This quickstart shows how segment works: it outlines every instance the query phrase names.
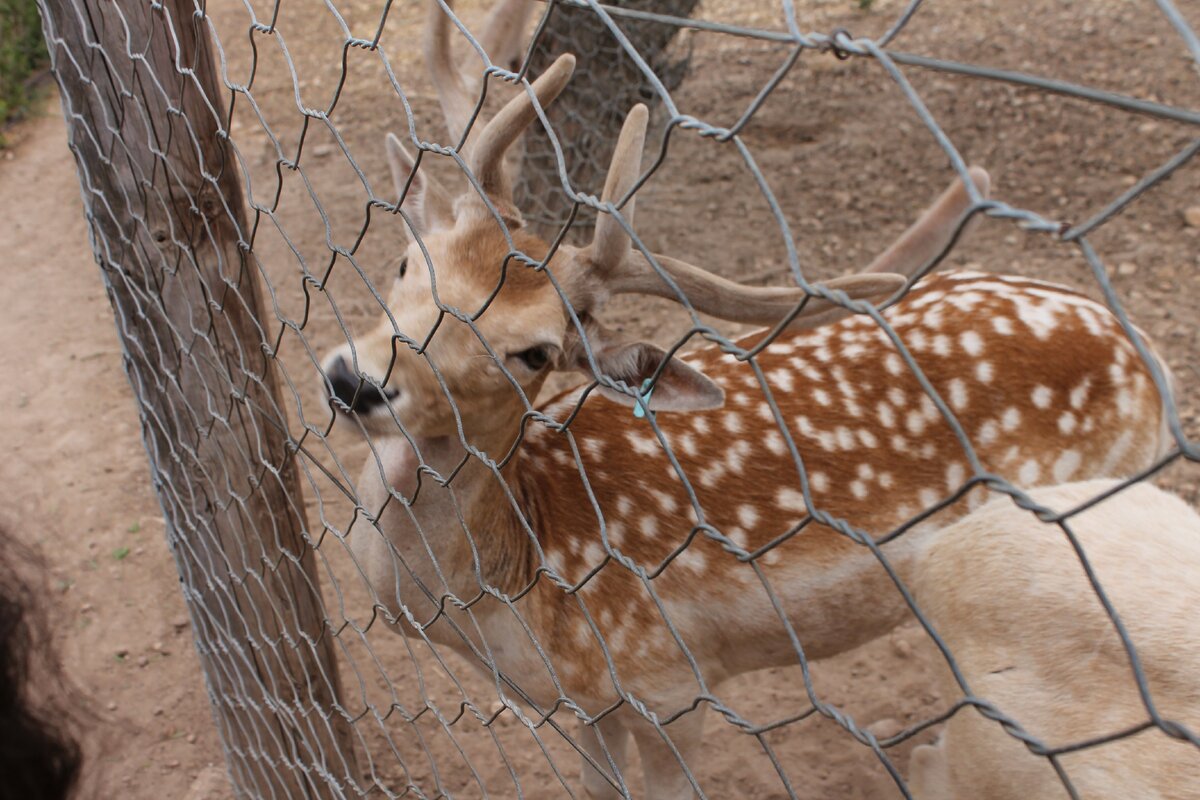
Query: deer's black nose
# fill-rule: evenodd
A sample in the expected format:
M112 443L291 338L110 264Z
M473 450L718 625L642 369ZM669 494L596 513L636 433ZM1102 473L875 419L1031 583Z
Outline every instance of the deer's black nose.
M338 357L329 364L326 371L326 379L331 397L335 400L346 410L358 413L367 413L395 398L398 394L396 390L381 389L368 381L362 379L351 368L344 357Z

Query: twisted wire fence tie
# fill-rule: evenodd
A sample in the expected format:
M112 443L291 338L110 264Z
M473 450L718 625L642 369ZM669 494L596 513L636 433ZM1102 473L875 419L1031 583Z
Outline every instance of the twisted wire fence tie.
M843 35L849 43L855 41L853 36L845 27L837 27L832 30L826 43L829 52L836 58L843 61L849 59L852 53L837 43L838 37Z
M649 404L652 398L653 390L651 378L643 379L633 412L634 418L641 419L652 413L649 408Z

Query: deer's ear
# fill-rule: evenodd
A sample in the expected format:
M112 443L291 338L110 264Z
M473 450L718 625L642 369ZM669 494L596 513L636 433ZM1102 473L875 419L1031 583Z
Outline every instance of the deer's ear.
M724 392L717 384L698 370L673 357L657 346L644 342L622 343L613 342L608 332L598 326L589 326L588 341L596 368L594 370L581 341L574 342L565 355L569 366L595 378L597 372L614 380L623 382L636 392L642 389L642 398L649 396L648 408L654 411L695 411L719 408L724 405ZM601 385L597 391L608 399L635 408L638 403L633 396Z
M408 189L401 207L407 213L418 236L423 236L433 230L449 228L454 226L453 204L447 192L429 173L427 167L416 168L415 160L401 142L394 134L388 133L386 137L386 154L397 198ZM412 179L409 185L410 174Z

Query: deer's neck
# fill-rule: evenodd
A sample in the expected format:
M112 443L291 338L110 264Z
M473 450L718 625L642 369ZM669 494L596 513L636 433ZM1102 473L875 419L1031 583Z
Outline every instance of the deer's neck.
M446 437L416 439L391 438L375 446L376 458L368 459L360 488L368 512L379 512L377 529L366 531L361 549L389 545L388 557L370 559L387 565L388 574L381 576L385 586L396 585L404 602L418 602L451 593L467 602L478 594L480 581L504 593L519 591L531 574L530 555L533 549L518 512L525 504L524 492L511 467L496 470L468 453L458 440ZM494 442L473 443L490 455L508 450L498 436ZM407 508L401 498L411 502Z

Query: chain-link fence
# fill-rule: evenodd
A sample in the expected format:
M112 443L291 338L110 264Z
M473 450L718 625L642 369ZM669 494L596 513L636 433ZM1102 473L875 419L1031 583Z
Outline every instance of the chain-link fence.
M622 33L632 43L643 63L638 63L611 34L601 18L588 8L564 4L552 6L530 58L531 75L541 74L561 53L570 53L577 58L577 70L559 98L546 111L556 133L556 141L534 129L526 138L515 194L517 202L538 233L551 239L572 212L572 203L561 191L555 146L562 148L571 186L600 188L626 111L638 102L655 105L658 97L649 74L668 92L678 87L688 66L688 48L675 42L681 27L639 17L652 12L686 19L697 5L697 0L673 0L654 2L628 1L611 5L636 16L623 20ZM576 240L590 235L594 220L594 210L585 206L577 210L569 234Z
M1023 780L1045 769L1059 791L1083 797L1114 768L1126 792L1187 796L1200 771L1190 667L1162 663L1161 636L1190 653L1192 585L1171 577L1178 614L1136 601L1163 588L1152 548L1115 549L1128 574L1085 556L1104 525L1173 553L1171 576L1190 574L1190 512L1167 503L1146 530L1119 529L1130 502L1149 519L1156 500L1127 487L1169 467L1192 480L1200 453L1187 427L1197 300L1188 265L1145 304L1156 325L1133 326L1121 282L1140 267L1107 269L1100 253L1134 247L1103 233L1132 218L1196 152L1199 113L1181 101L1065 80L1031 61L1000 68L899 49L935 13L917 0L874 7L677 3L679 13L579 2L268 5L119 4L66 0L41 7L95 249L110 297L216 720L239 797L525 797L854 796L954 796L994 778L962 719L1002 733ZM1112 146L1090 136L1136 113L1139 125L1178 125L1174 153L1082 198L1069 224L1049 212L1072 205L1071 192L995 191L955 144L990 102L1020 124L1041 97L1060 98L1085 150ZM936 271L969 250L975 224L992 250L1024 244L1034 268ZM937 34L991 64L1021 43L971 27L973 2ZM981 503L990 495L1035 511L1063 536L999 537L1018 523ZM1047 609L1036 585L998 589L999 579L1037 569L1079 578ZM1200 59L1185 13L1160 0L1158 41ZM583 20L574 40L603 39L604 50L562 56L545 40L556 19ZM930 75L979 79L1006 92L965 103ZM935 181L951 184L901 236L854 218L900 220L936 194ZM1041 247L1066 264L1079 291L1040 281ZM949 665L948 691L911 704L905 695ZM902 173L903 195L881 213L883 168ZM830 162L833 178L810 185L798 212L789 188ZM1119 480L1044 496L1028 489L1100 477ZM527 129L540 137L541 161L511 157ZM1075 660L1033 670L1022 658L1059 649ZM953 717L943 751L911 750ZM807 242L841 223L851 233L814 252ZM903 684L915 641L935 655ZM1084 624L1067 599L1102 609L1099 627ZM853 649L884 636L891 648L853 662ZM840 93L847 104L820 118L818 93ZM997 784L1038 797L1040 785L1007 776ZM874 33L817 26L842 15ZM1194 64L1175 60L1179 84L1195 82ZM845 784L858 765L882 783ZM1115 671L1078 663L1102 650ZM1066 555L1020 543L1070 542ZM1022 716L1033 697L1051 722ZM528 227L562 220L545 241ZM558 210L525 205L551 191Z

